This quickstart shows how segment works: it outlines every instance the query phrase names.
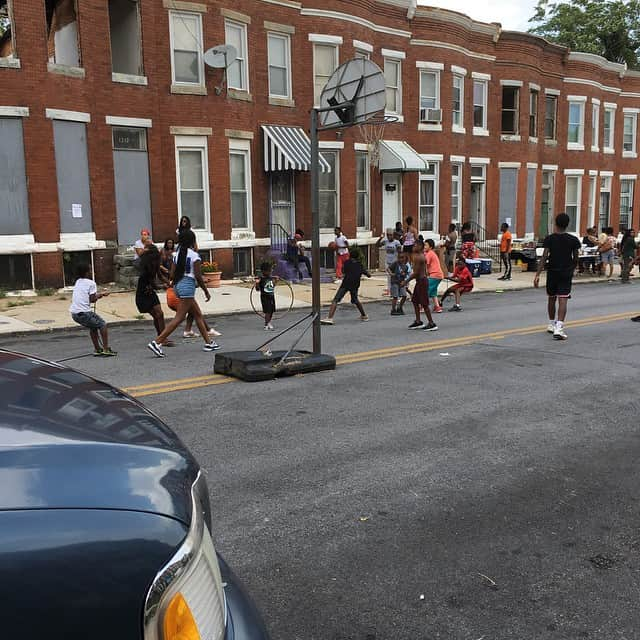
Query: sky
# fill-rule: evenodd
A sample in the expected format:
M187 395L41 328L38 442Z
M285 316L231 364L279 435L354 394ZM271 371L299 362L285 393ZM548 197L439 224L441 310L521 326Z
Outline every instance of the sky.
M529 27L528 20L533 14L537 1L533 0L419 0L417 4L442 7L463 13L476 20L484 22L501 22L503 29L510 30L526 31Z

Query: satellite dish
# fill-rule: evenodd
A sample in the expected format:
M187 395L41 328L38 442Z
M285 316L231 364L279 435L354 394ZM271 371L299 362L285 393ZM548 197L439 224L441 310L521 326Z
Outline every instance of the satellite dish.
M213 68L227 68L237 59L237 52L235 46L224 44L212 48L206 51L203 58L206 65Z
M363 58L356 58L348 61L339 66L334 72L323 89L320 98L320 108L336 107L335 109L319 112L321 128L337 128L358 124L362 124L385 109L386 101L386 85L383 72L373 61Z

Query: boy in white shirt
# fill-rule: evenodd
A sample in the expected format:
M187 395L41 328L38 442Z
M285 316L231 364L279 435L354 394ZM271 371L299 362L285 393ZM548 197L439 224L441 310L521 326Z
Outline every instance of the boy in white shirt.
M91 310L91 304L108 295L108 292L98 293L96 283L89 276L91 271L88 264L81 264L77 270L77 279L74 286L71 305L69 310L74 321L90 330L90 336L94 346L94 356L107 357L118 355L109 347L106 321Z

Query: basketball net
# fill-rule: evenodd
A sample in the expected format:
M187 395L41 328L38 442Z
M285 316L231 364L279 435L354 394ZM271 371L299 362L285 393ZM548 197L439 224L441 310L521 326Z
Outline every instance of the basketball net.
M377 116L357 125L362 139L367 146L369 164L373 167L379 167L381 156L381 152L380 143L384 136L385 126L390 123L396 122L399 118L392 116Z

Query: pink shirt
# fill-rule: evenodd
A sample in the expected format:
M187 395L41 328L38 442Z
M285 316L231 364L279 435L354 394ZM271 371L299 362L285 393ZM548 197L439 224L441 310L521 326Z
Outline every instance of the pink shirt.
M435 279L443 279L443 274L438 254L435 251L431 250L426 252L425 251L425 256L427 268L427 272L429 277Z

